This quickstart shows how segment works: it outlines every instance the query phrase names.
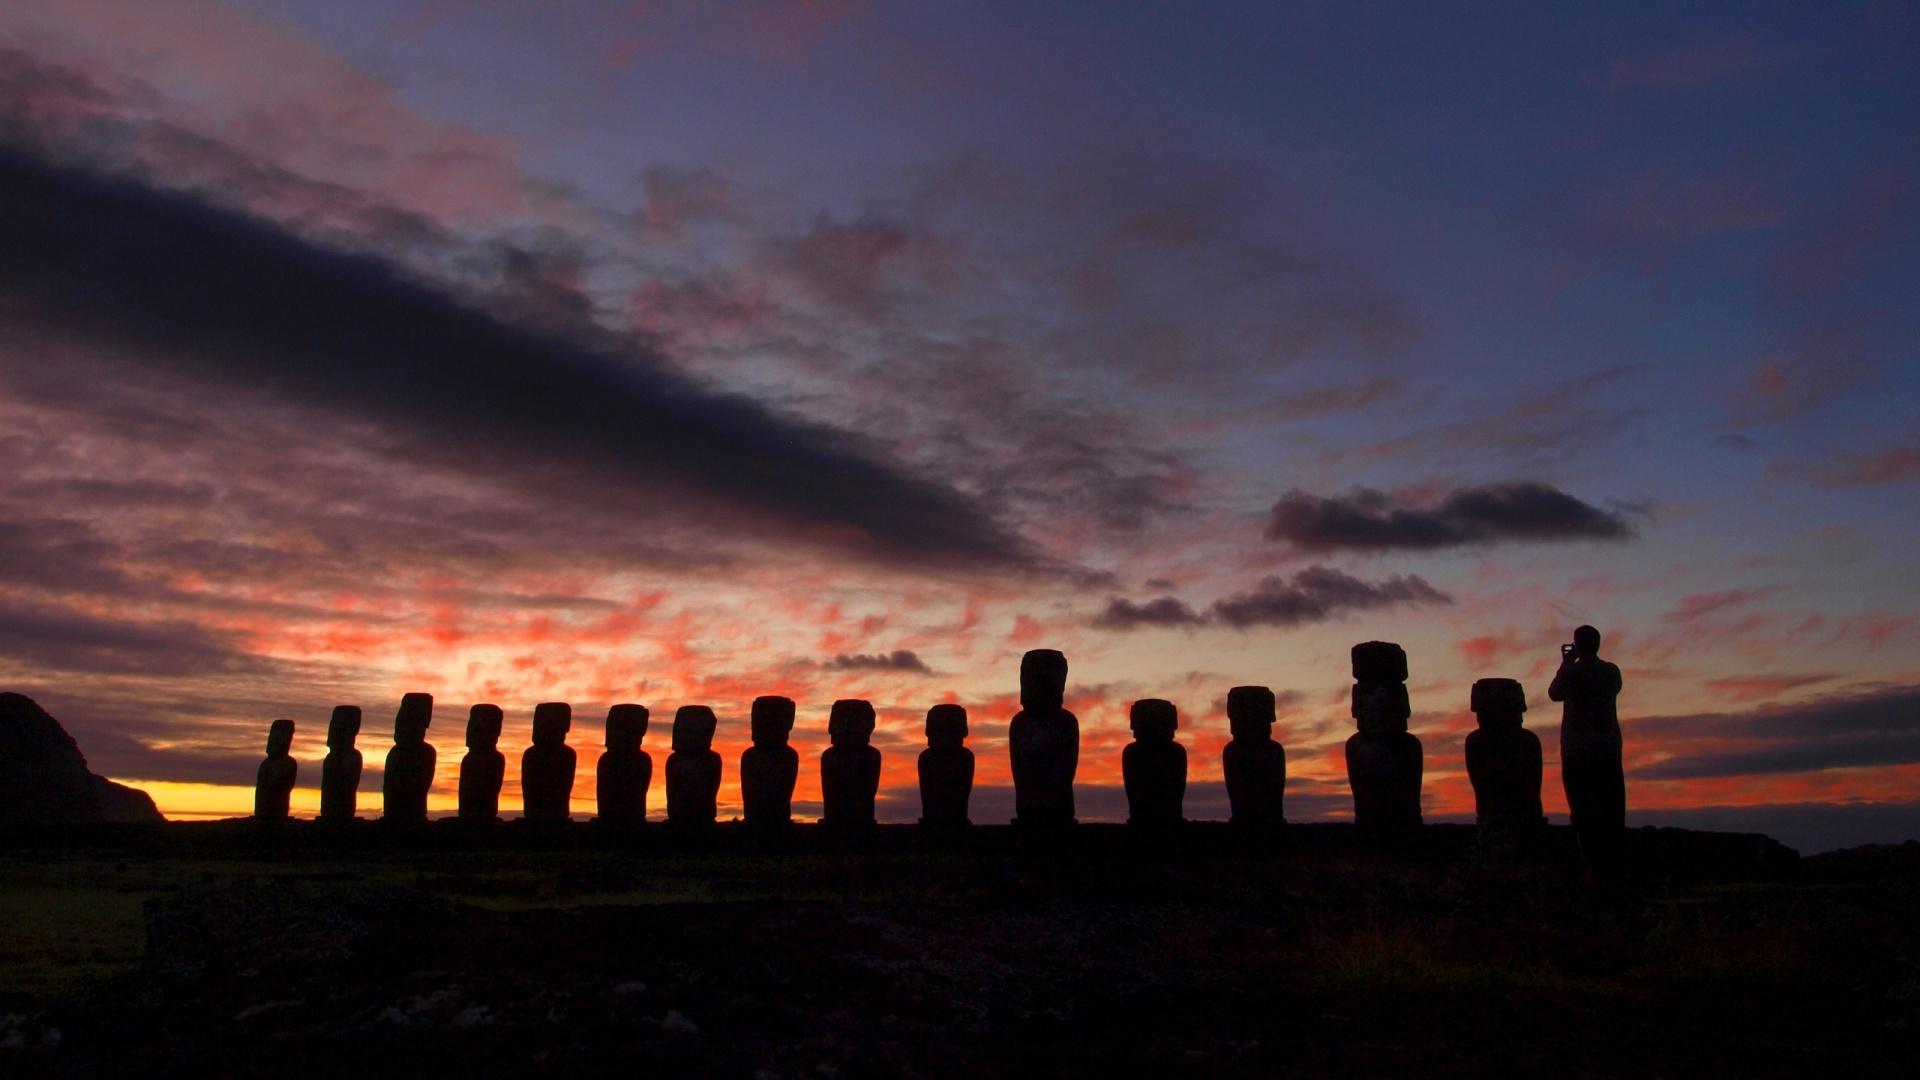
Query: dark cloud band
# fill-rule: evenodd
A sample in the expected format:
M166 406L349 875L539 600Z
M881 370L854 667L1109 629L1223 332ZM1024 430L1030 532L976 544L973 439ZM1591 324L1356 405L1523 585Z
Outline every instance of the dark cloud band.
M1302 570L1289 579L1276 576L1263 579L1254 590L1218 600L1201 613L1173 596L1161 597L1142 604L1116 597L1092 623L1097 629L1124 630L1147 627L1223 625L1240 631L1264 626L1284 628L1323 622L1351 612L1411 605L1443 605L1452 603L1452 598L1416 575L1397 575L1371 583L1330 567L1316 566Z
M1594 506L1556 488L1537 483L1523 482L1456 489L1434 507L1410 507L1379 491L1359 487L1344 496L1322 497L1294 489L1273 506L1266 535L1305 551L1431 550L1451 547L1509 542L1555 542L1629 539L1635 531L1620 513Z

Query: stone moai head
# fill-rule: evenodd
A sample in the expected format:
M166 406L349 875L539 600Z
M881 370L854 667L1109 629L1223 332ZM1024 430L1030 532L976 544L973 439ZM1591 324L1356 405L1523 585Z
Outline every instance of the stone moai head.
M265 753L270 757L289 756L296 726L292 720L283 718L275 720L271 723Z
M1488 678L1478 680L1473 684L1470 699L1471 710L1476 714L1480 727L1489 729L1521 727L1527 706L1525 692L1520 682L1507 678Z
M1057 710L1063 707L1068 665L1064 654L1056 650L1036 649L1025 653L1022 660L1020 676L1022 709L1045 710Z
M624 703L611 706L606 719L605 743L609 751L634 752L639 750L649 725L650 713L646 707L638 704Z
M361 709L356 706L340 705L333 708L329 721L326 745L331 749L340 750L353 749L361 724Z
M751 705L750 718L750 731L752 742L757 746L786 746L795 721L795 703L788 697L767 695L755 698Z
M939 748L957 748L962 746L968 734L968 720L965 708L956 704L940 704L930 708L927 713L925 730L929 746Z
M876 716L874 708L868 701L859 699L842 699L834 702L831 708L829 722L830 743L834 746L847 746L856 747L869 745L875 728Z
M1130 727L1138 742L1173 742L1177 728L1177 709L1169 700L1145 698L1136 700L1130 708Z
M1360 733L1371 735L1388 734L1407 731L1411 703L1404 683L1357 683L1353 686L1351 711Z
M424 745L431 720L433 705L433 696L425 693L409 693L404 695L395 718L394 741L400 745Z
M494 750L501 734L503 722L503 712L498 705L481 703L471 706L466 729L465 744L471 750Z
M710 707L702 705L688 705L678 708L674 719L672 733L672 749L676 752L701 752L710 750L717 726L717 718Z
M538 703L534 709L532 740L534 745L544 747L558 747L564 744L571 725L571 711L569 703L559 702Z
M1276 714L1276 697L1270 688L1263 686L1238 686L1230 689L1226 702L1232 739L1257 742L1270 740Z

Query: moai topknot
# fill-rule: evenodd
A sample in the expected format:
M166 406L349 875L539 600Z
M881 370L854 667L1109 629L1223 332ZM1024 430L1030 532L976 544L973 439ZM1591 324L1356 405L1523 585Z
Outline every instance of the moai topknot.
M355 816L358 786L363 768L362 754L354 746L361 724L361 709L355 706L342 705L334 707L329 722L327 740L328 752L323 761L320 819L326 821L352 821Z
M1138 699L1130 708L1130 726L1136 740L1124 748L1122 756L1123 781L1129 808L1129 824L1144 827L1164 827L1181 823L1187 776L1186 750L1174 740L1178 722L1176 707L1171 702L1160 699Z
M254 817L263 820L284 820L289 816L290 795L297 778L297 762L289 755L296 725L289 719L276 719L271 723L265 758L257 770Z
M635 828L645 823L646 799L652 775L652 759L641 747L650 719L649 709L639 704L616 704L610 708L606 720L605 739L606 749L599 758L596 769L596 795L598 820L602 825L618 828Z
M1374 641L1355 645L1351 652L1353 677L1352 710L1359 731L1346 742L1346 763L1355 806L1355 825L1365 829L1394 830L1415 827L1421 823L1420 794L1424 755L1419 740L1406 729L1411 710L1405 683L1408 669L1405 651L1397 644Z
M1470 702L1480 727L1465 737L1465 759L1476 798L1476 818L1481 830L1530 831L1545 824L1541 801L1542 751L1537 735L1522 726L1527 704L1524 690L1518 681L1502 677L1477 680L1472 686Z
M918 757L918 774L922 805L921 824L933 827L957 827L969 825L968 809L975 768L974 753L963 744L969 732L966 709L956 704L940 704L928 709L925 726L928 747Z
M867 700L845 699L833 702L829 722L830 747L820 756L823 803L823 823L830 826L867 826L875 823L875 800L881 772L881 754L870 743L876 720L874 708Z
M711 825L717 816L717 794L720 783L722 764L720 757L711 747L717 725L717 718L709 706L689 705L677 709L672 729L672 751L666 763L667 821L674 826L693 827Z
M1063 653L1053 650L1031 650L1023 656L1020 679L1022 709L1011 721L1009 729L1009 753L1015 787L1015 824L1040 827L1071 824L1075 821L1073 787L1079 752L1079 730L1077 718L1063 706L1068 665Z
M494 822L498 817L499 798L504 778L505 757L497 748L503 725L503 712L497 705L481 703L471 706L465 736L467 751L459 765L458 814L461 820Z
M740 780L745 822L754 828L780 828L791 824L791 805L799 768L799 753L788 744L795 717L795 702L783 696L760 696L753 701L750 714L751 746L743 752L740 763Z
M424 693L405 694L395 718L394 745L387 755L383 777L383 818L390 823L403 825L421 823L426 820L428 794L435 774L436 756L434 748L425 741L434 705L432 695Z
M561 701L536 704L533 719L532 745L522 754L522 780L525 816L528 821L547 823L570 821L570 796L576 773L577 754L565 741L571 725L571 706Z
M1259 828L1285 824L1283 801L1286 781L1286 758L1283 746L1271 737L1277 708L1273 690L1263 686L1241 686L1230 689L1227 700L1231 737L1223 752L1223 771L1230 803L1232 824Z

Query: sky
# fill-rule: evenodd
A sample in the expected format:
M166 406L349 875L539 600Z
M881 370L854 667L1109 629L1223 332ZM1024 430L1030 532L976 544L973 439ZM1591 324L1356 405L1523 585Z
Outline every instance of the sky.
M1295 821L1347 818L1348 647L1375 638L1404 644L1430 820L1471 819L1462 748L1473 679L1520 678L1547 753L1546 809L1564 822L1549 679L1574 625L1594 623L1626 678L1620 701L1632 822L1767 831L1805 850L1920 836L1920 363L1920 12L1912 6L1298 4L153 2L23 0L0 7L0 686L33 696L70 730L97 771L148 790L170 817L244 814L271 719L296 721L297 814L315 809L327 714L339 702L364 707L362 812L373 812L399 695L435 694L436 808L451 809L468 705L502 705L509 758L526 745L535 702L573 703L577 816L592 814L591 770L610 703L647 704L659 763L676 706L709 703L721 717L722 817L736 812L748 702L770 692L799 702L797 814L815 814L829 704L856 696L878 707L884 820L917 817L913 764L930 704L966 705L978 764L976 822L1011 810L1005 739L1023 650L1063 649L1082 731L1081 818L1124 819L1118 767L1133 699L1173 700L1190 763L1189 818L1223 818L1227 688L1273 687Z

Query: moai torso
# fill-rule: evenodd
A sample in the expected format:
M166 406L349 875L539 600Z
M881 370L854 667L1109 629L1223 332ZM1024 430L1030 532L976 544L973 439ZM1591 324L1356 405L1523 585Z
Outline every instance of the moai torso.
M334 707L329 723L327 739L328 752L323 760L320 818L327 821L351 821L355 817L358 787L363 769L362 753L353 746L361 725L361 711L357 706L342 706Z
M1065 825L1074 823L1073 781L1077 770L1079 747L1078 717L1063 707L1067 663L1063 654L1053 650L1031 650L1023 657L1021 673L1021 710L1009 724L1009 754L1015 787L1016 824L1035 826Z
M667 819L670 824L685 827L711 826L717 815L717 796L721 774L721 759L711 746L718 720L707 706L683 706L676 712L672 736L673 751L666 762Z
M460 762L458 792L458 815L463 820L493 821L497 819L499 798L504 779L505 758L497 748L503 721L503 712L498 706L482 703L471 707L466 730L466 752Z
M752 702L750 718L752 745L742 753L740 765L740 781L745 822L756 827L781 827L791 823L791 805L799 768L799 755L788 742L794 721L795 708L791 698L763 695Z
M1232 738L1223 751L1223 772L1230 803L1231 821L1236 825L1262 827L1284 824L1284 795L1286 780L1286 758L1283 746L1272 738L1276 709L1275 696L1267 686L1244 686L1229 690L1228 709Z
M869 744L875 725L875 711L865 700L845 699L833 703L829 724L830 746L820 757L824 823L833 826L853 826L872 825L875 821L875 802L881 769L881 754Z
M652 759L641 747L649 722L649 712L643 705L618 703L610 709L606 723L606 748L596 765L596 794L598 819L604 825L627 828L636 827L645 822L646 800L652 773Z
M1346 742L1346 761L1354 802L1355 825L1367 829L1404 829L1421 823L1420 796L1424 755L1419 740L1406 730L1410 712L1405 682L1407 672L1405 653L1397 644L1369 642L1354 646L1352 713L1360 730Z
M428 795L436 771L436 752L425 740L431 720L433 700L430 694L411 693L404 695L395 720L394 745L387 755L382 783L383 819L396 824L422 823L426 820Z
M1469 775L1476 797L1476 820L1483 829L1525 830L1539 828L1545 822L1541 803L1542 751L1537 735L1522 726L1527 705L1522 684L1510 679L1481 679L1472 686L1471 705L1480 727L1466 736L1465 755Z
M265 757L257 772L254 817L263 820L285 820L289 815L290 795L297 778L297 762L289 755L296 725L289 719L276 719L271 726Z
M968 811L975 766L973 752L963 745L968 733L967 714L960 705L944 704L930 708L926 720L927 748L918 757L918 775L922 806L921 824L933 827L955 827L969 825Z
M570 797L576 771L576 753L565 741L571 722L571 708L567 703L549 702L536 705L533 720L533 743L522 755L522 780L525 815L530 822L557 823L570 821Z
M1152 697L1135 701L1128 717L1134 738L1120 754L1120 776L1127 789L1127 824L1150 828L1179 824L1187 792L1187 749L1173 740L1180 723L1180 715L1171 702Z

